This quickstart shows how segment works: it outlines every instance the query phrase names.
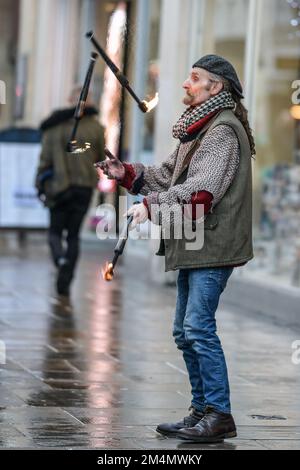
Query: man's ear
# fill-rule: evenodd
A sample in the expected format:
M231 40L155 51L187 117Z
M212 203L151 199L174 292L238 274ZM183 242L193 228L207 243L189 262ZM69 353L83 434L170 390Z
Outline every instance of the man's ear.
M212 84L210 92L212 96L214 96L221 92L224 87L224 84L220 81L214 81Z

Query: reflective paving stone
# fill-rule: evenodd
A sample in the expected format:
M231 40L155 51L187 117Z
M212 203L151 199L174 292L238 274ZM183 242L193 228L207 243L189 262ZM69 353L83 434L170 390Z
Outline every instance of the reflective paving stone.
M260 449L299 449L300 435L300 415L299 400L300 380L299 367L291 363L292 342L300 337L300 333L265 322L242 311L233 311L221 302L218 314L219 330L227 359L231 383L233 411L238 428L238 437L219 444L201 445L165 438L155 432L158 422L177 421L186 415L190 402L190 388L184 362L172 339L172 326L176 294L174 287L164 287L150 281L148 260L124 253L116 271L115 280L106 284L100 277L100 267L110 258L115 244L102 242L96 245L84 246L70 301L57 298L54 291L55 273L48 259L48 249L43 240L37 237L34 243L29 243L25 251L0 249L0 338L6 345L6 364L0 365L0 448L32 448L166 449Z

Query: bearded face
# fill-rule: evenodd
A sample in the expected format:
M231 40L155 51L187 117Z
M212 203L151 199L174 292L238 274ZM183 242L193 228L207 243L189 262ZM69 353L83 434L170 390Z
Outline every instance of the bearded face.
M220 80L216 80L212 78L210 73L204 69L196 67L193 67L188 77L183 84L183 87L185 91L185 95L183 98L183 103L187 106L195 106L200 105L205 102L210 98L218 94L223 88L223 84Z

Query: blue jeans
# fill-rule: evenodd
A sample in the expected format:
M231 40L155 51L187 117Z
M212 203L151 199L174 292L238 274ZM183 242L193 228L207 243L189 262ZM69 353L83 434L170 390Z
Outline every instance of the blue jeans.
M220 296L225 287L229 278L233 271L233 267L218 268L180 269L177 284L177 300L173 334L177 346L183 353L192 389L192 404L196 409L202 411L208 404L220 412L231 413L229 384L226 363L221 343L217 333L215 314L218 306Z

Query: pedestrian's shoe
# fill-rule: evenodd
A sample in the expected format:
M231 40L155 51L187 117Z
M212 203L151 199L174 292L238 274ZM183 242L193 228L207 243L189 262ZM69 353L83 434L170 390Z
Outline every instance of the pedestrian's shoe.
M177 437L177 433L180 429L185 428L190 428L196 425L203 417L205 413L198 411L192 406L188 409L191 411L189 415L185 417L181 421L174 423L163 423L158 425L156 429L157 432L163 435L171 437Z
M70 284L72 279L72 273L68 262L61 264L61 266L59 266L57 277L56 286L57 294L60 295L68 297L69 295L70 288Z
M204 413L204 417L193 427L185 427L177 432L177 436L179 438L196 442L209 443L221 442L225 439L232 438L237 436L234 420L231 414L220 412L215 410L211 407L207 407Z

